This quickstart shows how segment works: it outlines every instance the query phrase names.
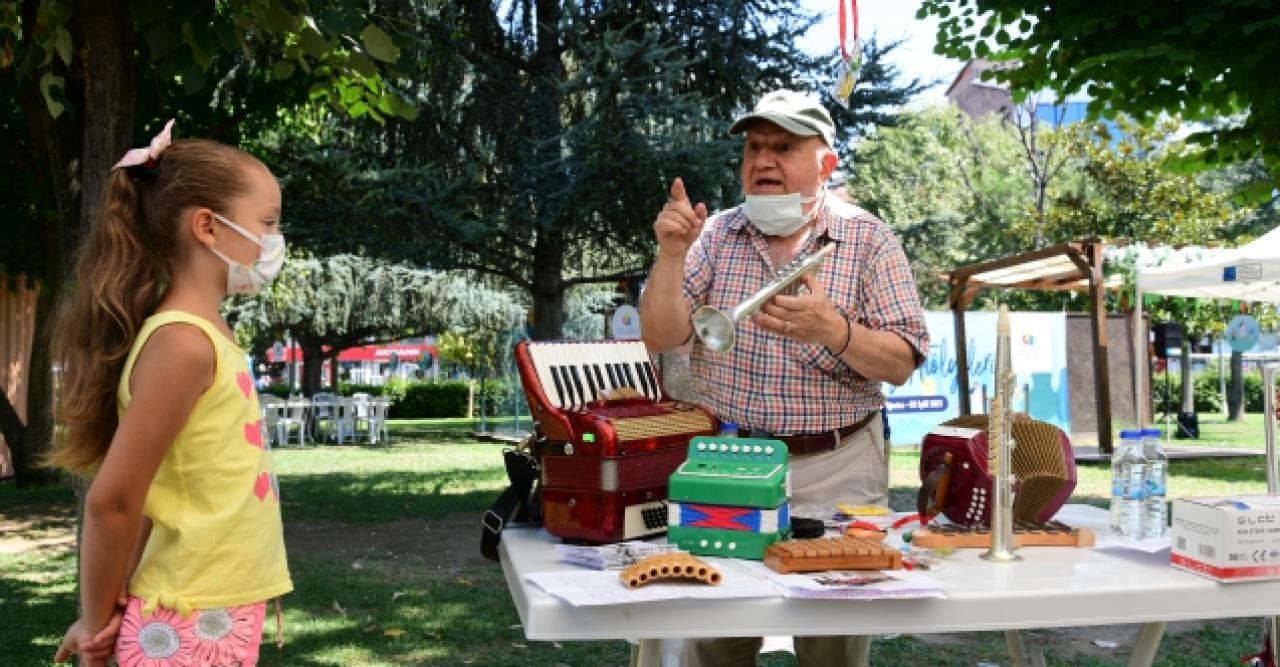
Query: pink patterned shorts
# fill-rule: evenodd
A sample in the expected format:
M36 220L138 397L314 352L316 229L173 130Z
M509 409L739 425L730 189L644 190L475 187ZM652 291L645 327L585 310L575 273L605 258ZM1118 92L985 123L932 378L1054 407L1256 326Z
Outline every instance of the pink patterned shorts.
M266 605L266 601L232 608L196 610L187 618L174 610L158 607L150 616L142 614L143 600L130 595L116 644L116 658L120 667L253 667L257 665Z

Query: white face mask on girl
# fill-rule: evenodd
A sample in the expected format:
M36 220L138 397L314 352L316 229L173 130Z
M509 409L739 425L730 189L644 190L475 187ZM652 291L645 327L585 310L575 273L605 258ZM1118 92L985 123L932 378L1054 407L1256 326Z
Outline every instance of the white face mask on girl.
M228 264L227 291L232 294L256 294L272 282L279 273L285 260L286 252L284 237L279 234L269 234L258 237L219 214L213 213L215 218L260 247L258 258L251 265L243 265L231 259L214 247L209 249Z
M818 206L814 206L807 216L802 210L803 205L817 201L820 197L802 197L798 192L784 195L745 195L741 210L751 223L766 235L784 237L790 236L811 220L816 214Z

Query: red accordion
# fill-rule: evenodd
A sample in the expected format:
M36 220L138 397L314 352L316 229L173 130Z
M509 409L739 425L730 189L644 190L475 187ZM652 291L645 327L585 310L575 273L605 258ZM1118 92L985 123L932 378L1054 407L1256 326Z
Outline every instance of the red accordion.
M549 533L563 538L602 543L636 538L666 531L667 483L670 476L686 458L688 441L696 435L715 435L716 420L700 406L667 400L643 341L539 342L517 343L514 357L535 424L541 455L541 493L544 524Z
M987 415L973 415L957 418L943 423L927 434L922 443L919 471L922 485L918 499L918 507L924 522L939 512L955 523L967 525L989 525L992 488L992 479L988 469ZM1048 522L1070 496L1076 485L1077 477L1074 455L1068 436L1054 425L1022 417L1014 417L1011 429L1016 445L1011 454L1011 466L1016 480L1013 516L1015 521Z

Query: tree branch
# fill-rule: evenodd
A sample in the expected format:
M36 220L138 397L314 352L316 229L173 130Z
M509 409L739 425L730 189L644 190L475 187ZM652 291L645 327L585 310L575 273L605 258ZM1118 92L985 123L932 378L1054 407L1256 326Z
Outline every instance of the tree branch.
M590 284L614 282L639 276L648 276L648 264L638 267L600 276L589 276L577 277L563 280L562 284L566 287L582 284Z
M521 275L514 267L519 265L517 263L510 268L506 268L481 264L467 261L454 262L455 268L474 271L484 274L497 276L508 280L513 284L527 291L532 291L532 281Z

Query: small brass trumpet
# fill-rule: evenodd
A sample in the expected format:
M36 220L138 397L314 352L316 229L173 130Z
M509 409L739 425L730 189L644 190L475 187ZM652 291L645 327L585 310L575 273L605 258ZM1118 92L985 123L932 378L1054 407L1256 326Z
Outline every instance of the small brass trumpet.
M760 290L735 307L728 313L706 304L695 311L691 319L695 332L700 340L710 349L719 352L731 350L736 341L736 323L755 313L771 298L796 282L806 273L816 270L837 245L829 243L810 256L794 260L782 268L775 277Z

